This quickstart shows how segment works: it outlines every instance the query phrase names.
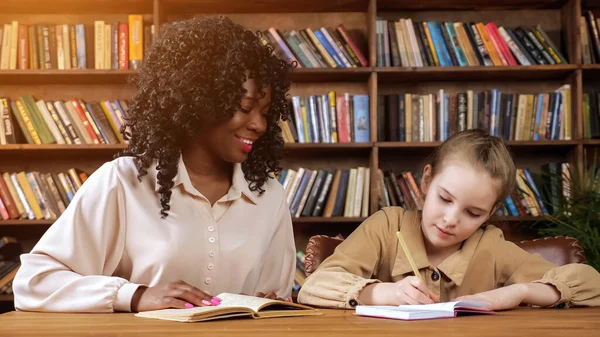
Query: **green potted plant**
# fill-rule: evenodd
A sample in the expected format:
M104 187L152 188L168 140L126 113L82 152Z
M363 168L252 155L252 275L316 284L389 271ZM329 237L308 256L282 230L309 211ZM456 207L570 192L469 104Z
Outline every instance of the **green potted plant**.
M545 216L545 220L535 224L538 234L542 236L569 236L578 240L585 252L588 264L600 271L600 172L597 168L596 161L596 154L590 166L587 162L587 157L584 157L583 167L571 164L568 169L568 175L562 174L560 169L556 172L545 173L547 184L546 192L548 203L552 210L551 214ZM552 197L549 185L560 181L560 187L565 183L564 187L559 189L558 198ZM568 196L563 195L565 189Z

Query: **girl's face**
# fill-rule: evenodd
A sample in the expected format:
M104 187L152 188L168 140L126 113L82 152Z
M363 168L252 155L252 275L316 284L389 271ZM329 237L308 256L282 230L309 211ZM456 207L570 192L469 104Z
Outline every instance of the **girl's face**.
M454 162L447 165L433 178L431 165L425 167L421 184L422 192L426 195L422 215L422 230L424 235L426 246L435 249L442 249L457 245L472 235L493 213L497 207L496 203L498 195L499 181L491 178L488 174L469 165Z

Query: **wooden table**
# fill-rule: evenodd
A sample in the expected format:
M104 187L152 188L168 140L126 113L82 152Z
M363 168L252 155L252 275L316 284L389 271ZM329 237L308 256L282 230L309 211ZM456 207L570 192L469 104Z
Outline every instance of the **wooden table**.
M449 319L414 321L399 321L355 316L353 310L323 310L322 316L304 317L278 318L255 320L249 318L225 320L197 323L181 323L134 317L133 314L67 314L12 312L0 315L0 336L142 336L146 337L159 336L254 336L268 337L299 336L307 337L330 336L399 336L424 337L475 336L479 337L492 336L562 337L566 336L587 337L600 337L600 308L571 308L569 309L520 309L502 312L496 315L465 316Z

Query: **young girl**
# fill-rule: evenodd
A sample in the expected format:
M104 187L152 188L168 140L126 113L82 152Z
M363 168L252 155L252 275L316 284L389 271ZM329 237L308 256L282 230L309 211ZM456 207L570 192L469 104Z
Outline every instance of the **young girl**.
M427 304L442 301L469 299L487 302L492 310L510 309L522 303L544 307L595 306L600 305L600 274L589 265L573 264L558 267L544 260L538 255L531 255L514 244L504 240L501 230L491 225L482 226L496 210L515 187L516 169L509 153L502 141L479 130L469 130L450 137L436 152L431 163L424 168L420 186L425 198L423 211L410 211L397 207L384 208L370 217L335 250L306 281L299 294L298 302L322 307L352 308L358 304L373 305ZM414 275L396 235L397 230L402 233L419 271L419 278Z

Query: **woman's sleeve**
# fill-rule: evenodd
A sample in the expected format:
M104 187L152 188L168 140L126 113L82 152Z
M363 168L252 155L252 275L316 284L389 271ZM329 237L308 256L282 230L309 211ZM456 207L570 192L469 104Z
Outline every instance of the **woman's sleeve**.
M390 237L390 228L395 227L394 232L398 230L397 221L391 224L385 210L380 210L366 220L335 249L334 253L323 262L314 273L307 278L299 293L298 302L323 307L352 309L358 303L358 296L360 292L366 285L380 281L372 277L383 259L387 245L385 240Z
M512 284L532 282L553 285L560 293L560 299L551 306L600 306L600 274L592 267L588 265L575 263L562 266L557 266L545 260L538 254L530 254L515 244L500 237L496 242L497 247L496 256L496 267L498 278L497 282L499 286L507 286Z
M42 237L30 253L21 255L21 265L13 284L16 309L26 311L81 312L97 312L130 311L131 297L139 285L130 283L126 279L112 276L118 265L124 251L126 224L125 225L123 193L117 173L112 163L106 163L90 176L77 193L65 211Z

